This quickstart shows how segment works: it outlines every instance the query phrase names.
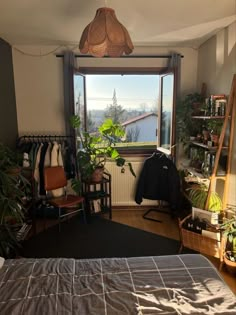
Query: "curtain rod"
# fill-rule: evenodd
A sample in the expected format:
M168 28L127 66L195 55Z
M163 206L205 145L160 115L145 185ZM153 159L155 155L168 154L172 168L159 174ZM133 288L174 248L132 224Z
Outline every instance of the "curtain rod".
M105 56L99 59L106 58L170 58L173 56L171 55L123 55L125 56L115 57ZM77 58L98 58L91 55L74 55L76 59ZM56 57L61 58L65 57L64 56L64 54L56 54ZM182 55L179 56L182 58L184 58L184 56Z

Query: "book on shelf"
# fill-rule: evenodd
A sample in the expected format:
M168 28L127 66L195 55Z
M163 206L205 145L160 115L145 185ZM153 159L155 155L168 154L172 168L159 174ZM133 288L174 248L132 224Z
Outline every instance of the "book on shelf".
M226 101L226 95L224 94L212 94L211 97L212 98L215 100L222 99L222 100L225 99Z
M101 206L99 200L93 200L93 208L95 213L100 212L101 212Z

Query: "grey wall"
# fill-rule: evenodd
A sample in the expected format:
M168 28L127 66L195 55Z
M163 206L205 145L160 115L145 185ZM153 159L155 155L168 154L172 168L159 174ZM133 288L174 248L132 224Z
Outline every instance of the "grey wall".
M12 50L10 45L6 42L0 38L0 141L8 145L13 148L15 147L15 143L18 135L17 117L16 108L15 91L13 70L12 55Z

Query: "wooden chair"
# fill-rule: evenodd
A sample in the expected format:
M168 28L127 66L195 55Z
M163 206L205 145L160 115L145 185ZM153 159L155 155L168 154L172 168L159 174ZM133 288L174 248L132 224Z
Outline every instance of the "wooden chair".
M66 191L67 181L63 166L57 166L53 167L48 167L44 168L44 186L48 197L50 191L63 188L63 195L59 197L49 197L47 201L52 205L58 208L59 232L60 230L60 224L62 218L78 212L83 210L84 221L86 224L86 216L84 204L84 199L82 196L72 195L67 194ZM66 212L61 212L63 208Z

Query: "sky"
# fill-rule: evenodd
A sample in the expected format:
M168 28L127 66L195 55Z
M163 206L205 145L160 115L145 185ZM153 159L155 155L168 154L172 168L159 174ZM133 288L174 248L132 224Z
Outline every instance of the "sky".
M116 92L117 103L128 110L131 109L138 109L146 107L146 109L153 108L156 103L158 98L159 82L159 75L109 75L86 75L86 84L87 106L87 110L96 109L105 109L107 105L112 104L112 100L114 89ZM75 97L77 98L79 93L83 94L82 83L82 79L75 75Z

